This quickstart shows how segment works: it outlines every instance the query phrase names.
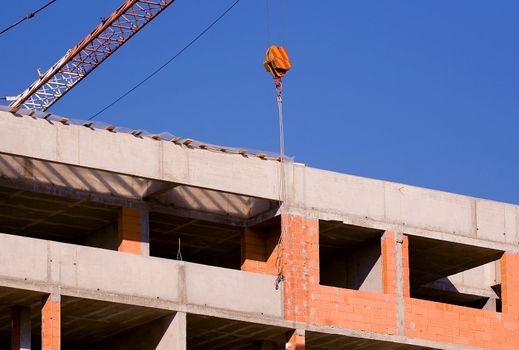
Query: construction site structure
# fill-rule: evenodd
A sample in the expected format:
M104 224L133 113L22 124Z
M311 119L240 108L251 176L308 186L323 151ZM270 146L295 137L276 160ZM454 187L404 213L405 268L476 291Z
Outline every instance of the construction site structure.
M471 349L515 350L519 349L519 206L323 170L285 161L286 198L280 214L280 161L273 156L213 147L187 139L127 131L111 126L99 128L93 123L75 124L68 119L25 110L13 113L4 107L0 115L0 348L27 349L257 349L322 350L345 349ZM281 265L283 278L276 289L279 271Z
M44 73L38 72L39 78L24 91L17 96L8 98L11 111L16 111L21 108L41 111L45 111L74 87L113 53L123 45L164 10L176 0L125 0L110 16L102 19L101 23L97 26L84 38Z

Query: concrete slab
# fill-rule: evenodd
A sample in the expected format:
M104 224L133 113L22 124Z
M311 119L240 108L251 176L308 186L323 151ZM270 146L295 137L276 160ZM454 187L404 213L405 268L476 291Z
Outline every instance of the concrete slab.
M130 304L144 302L148 305L155 306L160 302L160 307L174 310L184 303L204 308L221 309L237 313L282 318L282 291L274 288L274 276L258 274L138 255L16 236L0 234L0 286L22 286L26 289L41 292L47 292L53 290L61 291L61 295L74 297L92 295L96 295L98 299Z

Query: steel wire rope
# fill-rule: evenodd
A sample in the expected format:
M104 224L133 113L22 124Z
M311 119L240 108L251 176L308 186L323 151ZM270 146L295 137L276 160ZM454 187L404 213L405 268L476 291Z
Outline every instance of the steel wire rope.
M284 271L284 253L286 234L286 227L288 223L283 223L284 217L285 217L287 195L286 176L286 167L284 131L282 97L282 87L276 83L277 100L279 119L279 141L280 153L279 184L279 200L278 200L281 219L281 226L280 235L277 242L277 249L275 263L275 267L278 274L275 283L275 289L278 290L281 282L285 280ZM282 43L286 44L285 2L281 0L281 19L280 17L281 26L280 35ZM269 0L265 0L266 6L267 37L270 46L271 34L271 21Z
M43 10L58 0L51 0L44 5L33 12L29 12L25 17L16 22L0 31L0 35L1 35L20 24L25 21L32 18L41 11Z
M284 130L283 121L282 94L282 84L279 77L275 78L279 119L279 137L280 157L279 178L279 200L278 198L280 217L281 215L281 228L279 237L277 243L277 248L275 263L275 267L277 271L277 277L275 283L275 289L278 290L281 282L285 280L284 271L284 254L286 230L287 223L283 223L284 218L286 218L285 212L286 210L287 190L286 181L286 170ZM270 46L271 34L271 21L269 0L265 0L266 8L266 24L267 38ZM281 40L284 45L286 41L285 30L285 5L283 1L281 1Z
M280 27L281 35L281 41L283 45L286 45L287 40L286 27L286 5L285 0L281 0L280 2L281 14L281 20L280 18L281 25L280 23L281 29Z
M270 10L270 6L269 1L271 0L265 0L266 21L266 31L267 45L270 45L271 43L271 25Z
M283 218L285 209L286 195L285 163L284 127L283 123L282 95L280 90L277 90L277 99L279 119L279 130L280 162L279 177L280 193L279 200L281 219L281 226L280 235L277 244L278 249L275 264L278 274L275 283L275 289L279 290L279 284L284 280L283 267L284 244L286 232L286 223L283 223Z
M179 51L173 56L138 83L119 97L96 113L87 119L88 121L93 119L123 99L139 87L158 73L172 62L183 53L204 35L238 4L242 0L237 0L209 25L193 39Z

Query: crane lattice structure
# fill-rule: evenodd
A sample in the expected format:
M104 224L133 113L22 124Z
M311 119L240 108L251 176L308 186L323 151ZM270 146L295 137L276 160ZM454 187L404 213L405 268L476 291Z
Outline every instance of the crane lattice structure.
M30 109L44 111L62 97L86 76L148 23L176 0L126 0L117 10L104 20L86 37L79 43L71 49L56 63L23 92L14 99L10 105L11 111L17 111L20 107Z

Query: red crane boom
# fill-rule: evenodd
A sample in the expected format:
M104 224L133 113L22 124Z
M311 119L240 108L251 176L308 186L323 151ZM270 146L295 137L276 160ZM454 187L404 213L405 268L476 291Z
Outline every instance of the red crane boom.
M20 107L44 111L63 96L100 64L175 0L126 0L117 10L104 20L86 37L79 43L71 49L55 64L23 92L15 98L10 105L11 111L17 111Z

